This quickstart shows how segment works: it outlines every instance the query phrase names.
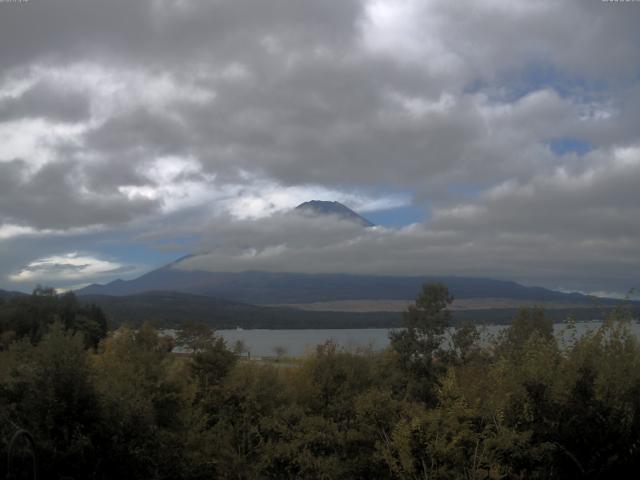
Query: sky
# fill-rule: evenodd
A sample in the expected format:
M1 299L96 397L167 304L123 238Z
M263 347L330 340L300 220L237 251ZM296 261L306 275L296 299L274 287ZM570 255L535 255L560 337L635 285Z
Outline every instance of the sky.
M28 291L38 283L63 288L134 277L190 253L196 253L178 268L224 271L263 269L278 271L477 276L507 279L561 290L621 294L640 285L640 3L587 0L342 0L338 2L310 0L32 0L0 3L0 288ZM340 201L379 225L365 230L336 219L312 219L288 213L294 206L311 199Z

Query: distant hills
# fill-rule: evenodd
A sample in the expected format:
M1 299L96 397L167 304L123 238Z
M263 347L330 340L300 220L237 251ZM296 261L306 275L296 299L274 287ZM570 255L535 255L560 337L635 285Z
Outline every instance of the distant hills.
M5 299L17 296L24 295L24 294L20 292L8 291L0 289L0 299Z
M126 323L137 326L147 321L164 328L179 328L185 320L204 323L216 329L251 328L278 329L331 328L377 328L396 327L401 325L402 316L396 312L349 313L343 312L310 312L289 308L268 307L251 305L227 301L212 297L173 292L153 291L128 296L84 295L80 297L81 301L98 305L105 311L112 327Z
M97 304L105 311L112 329L124 323L137 326L148 320L159 328L179 328L185 320L204 323L215 329L233 329L238 327L246 329L292 329L387 328L402 327L403 317L400 312L379 311L375 312L308 311L291 308L250 305L222 300L212 297L172 292L153 291L139 294L122 296L94 295L87 295L79 297L82 302ZM510 322L517 313L518 308L494 308L496 309L457 310L453 312L454 323L468 320L476 323L505 324ZM598 308L585 306L584 308L548 308L545 313L554 321L564 321L570 313L578 320L590 320L601 317L612 307Z
M234 329L238 327L246 329L288 329L393 328L403 326L403 317L399 311L311 311L281 306L259 306L230 301L208 296L190 294L171 291L150 291L136 294L115 296L107 295L80 295L79 300L84 303L96 304L101 307L107 316L110 328L116 328L124 323L137 327L148 320L158 328L180 328L184 321L188 320L206 324L215 329ZM518 308L479 308L464 310L453 310L454 322L469 320L479 323L508 324L517 312ZM570 313L578 320L588 320L602 317L603 311L608 310L610 306L604 309L586 306L582 308L546 308L547 315L555 321L563 321ZM0 303L14 297L27 295L19 292L9 292L0 290Z
M515 282L483 278L444 276L380 276L337 274L312 274L251 271L236 273L178 269L180 262L176 262L128 281L117 280L104 285L95 284L76 291L77 295L106 295L117 296L138 294L149 291L171 291L222 298L234 302L265 305L307 303L343 300L365 299L410 300L416 298L423 283L439 281L448 286L455 298L498 298L537 301L555 301L567 303L592 303L591 297L576 293L563 293L539 287L526 287ZM606 303L610 300L599 299Z

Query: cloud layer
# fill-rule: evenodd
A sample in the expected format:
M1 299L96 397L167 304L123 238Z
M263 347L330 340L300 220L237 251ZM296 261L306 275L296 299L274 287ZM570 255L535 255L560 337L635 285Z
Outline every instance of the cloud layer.
M87 278L96 278L125 273L134 268L129 266L125 266L109 261L78 253L79 252L68 253L68 254L43 258L32 261L16 274L11 276L10 279L15 282L24 282L71 281L85 280Z
M609 290L632 287L637 276L639 201L633 190L640 180L640 76L640 8L637 4L578 0L533 2L416 0L278 1L120 0L35 0L18 4L0 4L0 266L6 286L36 279L22 274L42 261L80 251L104 259L105 244L146 244L149 248L187 238L181 248L216 247L210 264L238 268L248 262L275 269L348 268L355 271L410 273L426 269L458 274L495 275L557 287ZM423 225L345 234L343 226L325 225L320 229L279 223L280 213L313 198L341 201L360 212L412 206L427 211ZM268 242L257 241L272 225L279 225ZM72 281L95 278L95 272L85 270ZM52 273L47 279L64 283L73 279ZM311 233L294 245L289 243L310 228ZM233 233L247 230L245 240Z

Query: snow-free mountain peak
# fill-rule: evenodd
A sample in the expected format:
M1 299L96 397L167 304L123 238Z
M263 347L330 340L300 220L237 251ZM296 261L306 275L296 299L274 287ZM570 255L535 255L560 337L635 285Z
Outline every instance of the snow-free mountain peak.
M353 221L367 227L371 227L375 226L373 223L339 202L333 201L312 200L298 205L295 210L314 215L334 215L344 219Z

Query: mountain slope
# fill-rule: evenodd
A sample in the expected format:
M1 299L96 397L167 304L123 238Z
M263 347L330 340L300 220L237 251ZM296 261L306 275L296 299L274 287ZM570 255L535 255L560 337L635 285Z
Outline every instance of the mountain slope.
M591 303L590 297L579 294L568 294L537 287L525 287L515 282L481 278L435 276L406 277L396 276L368 276L362 275L279 273L256 271L233 273L179 270L175 263L129 281L117 280L106 285L92 285L76 291L80 295L131 295L153 290L165 290L216 297L237 302L261 304L305 303L344 300L367 299L410 300L416 297L423 283L437 281L447 284L455 298L506 298L536 301L555 301L579 303Z
M26 295L26 294L20 292L1 290L0 288L0 299L2 299L13 298L11 297Z
M295 210L306 214L315 215L333 215L343 219L349 220L360 224L366 227L373 227L375 225L367 219L361 216L341 203L334 201L326 201L312 200L298 205Z

